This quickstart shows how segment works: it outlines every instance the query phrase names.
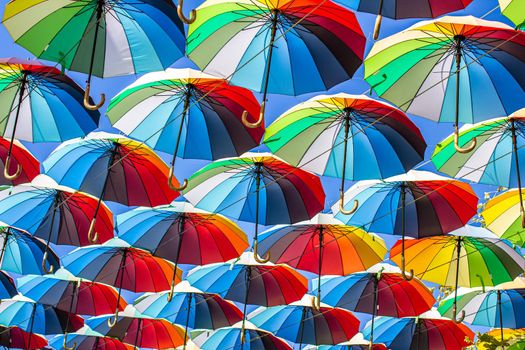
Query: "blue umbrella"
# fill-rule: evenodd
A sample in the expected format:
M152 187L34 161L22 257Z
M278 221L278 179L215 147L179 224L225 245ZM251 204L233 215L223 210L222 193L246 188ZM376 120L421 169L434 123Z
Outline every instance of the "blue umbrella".
M39 239L32 236L27 232L7 225L1 224L0 233L0 244L3 248L0 252L0 269L20 274L46 274L47 272L42 266L43 257L46 250L46 244ZM49 248L47 248L47 263L55 270L60 267L59 257Z

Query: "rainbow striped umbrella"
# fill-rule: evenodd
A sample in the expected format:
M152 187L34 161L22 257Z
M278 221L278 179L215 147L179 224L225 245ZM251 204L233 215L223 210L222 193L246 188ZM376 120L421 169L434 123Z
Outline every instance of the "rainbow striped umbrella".
M98 109L104 104L105 97L95 106L89 100L91 76L105 77L144 73L164 69L184 55L185 38L183 26L171 1L147 0L100 0L56 2L55 0L39 0L32 2L21 0L9 1L4 12L3 23L15 41L39 58L60 63L64 68L88 74L86 89L84 96L84 105L89 109Z
M522 247L525 245L525 239L524 218L522 208L522 200L524 189L520 195L518 189L512 189L496 196L485 203L481 215L487 228L498 236Z
M260 106L251 91L243 88L229 85L227 81L192 69L169 69L165 71L147 74L125 89L112 99L107 113L112 124L131 137L144 142L154 149L173 154L171 166L172 175L176 157L212 160L240 155L258 145L264 132L264 126L258 125L254 128L246 127L242 120L257 120Z
M469 153L475 146L475 141L468 144L458 136L458 124L478 122L497 116L507 115L519 108L523 107L521 103L525 98L525 77L522 73L525 68L525 60L521 54L525 48L525 34L501 23L480 19L470 16L456 17L447 16L434 20L420 22L403 31L376 43L365 60L365 77L378 95L393 103L405 111L437 122L453 122L455 126L455 147L460 152Z

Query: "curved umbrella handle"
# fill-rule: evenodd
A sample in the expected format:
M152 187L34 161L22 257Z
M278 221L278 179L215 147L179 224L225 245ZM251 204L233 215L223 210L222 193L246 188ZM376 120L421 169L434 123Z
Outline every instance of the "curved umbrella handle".
M67 344L67 331L64 335L63 345L63 349L68 350L75 350L77 346L77 344L78 343L74 342L72 347L68 347Z
M524 211L523 206L521 206L520 211L521 220L521 224L522 228L525 228L525 209Z
M376 40L378 39L381 26L382 20L382 15L378 14L376 18L375 24L374 28L373 39Z
M245 342L245 324L246 323L242 322L241 332L240 341L241 339L241 344L244 344Z
M344 207L344 193L342 190L340 193L339 210L342 214L346 215L350 215L354 213L355 213L358 208L359 204L358 200L354 200L354 203L352 209L348 210L347 211Z
M54 266L50 264L50 266L49 270L47 269L46 264L48 253L49 252L45 251L43 256L42 263L42 270L46 273L44 274L49 274L53 273L54 269Z
M196 11L195 9L191 10L190 14L190 18L188 18L184 15L183 10L183 0L178 0L177 11L177 13L179 17L181 20L182 21L187 24L191 24L195 22L196 18Z
M404 280L409 281L413 279L414 277L414 270L412 269L410 269L409 275L406 274L406 270L405 259L404 255L402 255L401 260L401 270L402 276Z
M96 218L93 218L90 224L90 226L88 232L88 240L92 243L97 243L99 235L98 236L98 232L95 231L95 228ZM95 232L94 234L93 236L93 232Z
M266 256L261 258L258 254L258 242L256 241L255 240L253 244L254 250L254 258L256 261L257 262L261 264L264 264L270 261L270 252L267 252Z
M319 295L317 295L312 298L311 304L312 308L318 312L320 311L320 299Z
M252 129L260 127L264 121L265 107L265 102L264 100L261 104L260 108L259 119L254 123L249 122L247 119L248 112L245 109L242 114L242 121L245 126Z
M184 179L182 186L178 187L173 185L172 183L174 170L172 165L170 168L170 170L168 176L168 185L171 189L175 191L180 192L186 189L188 185L188 180L186 179Z
M83 102L86 109L94 111L99 109L104 105L105 101L105 94L102 93L100 102L98 104L92 105L89 100L90 94L90 83L87 83L86 86L84 94L84 98Z
M476 275L480 280L482 287L482 292L485 293L485 286L484 281L481 275L480 274L476 274Z
M116 325L118 318L119 311L118 308L118 304L116 309L115 314L114 316L110 316L107 321L107 325L111 328L112 328ZM114 317L113 321L112 318L112 317Z
M454 145L457 152L460 153L464 154L469 153L476 147L477 143L477 141L475 137L471 139L471 141L470 145L464 148L460 147L459 144L459 133L457 129L457 127L454 133Z
M8 154L8 155L4 164L4 177L8 180L12 181L16 179L20 176L22 171L22 166L21 168L20 164L17 164L17 169L15 173L11 175L10 173L9 175L9 171L11 159L11 154ZM13 140L10 141L13 142Z
M454 305L453 312L453 321L457 324L458 324L462 323L465 318L465 311L463 310L461 311L461 315L459 319L457 319L457 312L456 305Z
M171 302L172 299L174 294L175 280L173 279L171 283L171 287L170 290L167 295L167 301L170 302Z

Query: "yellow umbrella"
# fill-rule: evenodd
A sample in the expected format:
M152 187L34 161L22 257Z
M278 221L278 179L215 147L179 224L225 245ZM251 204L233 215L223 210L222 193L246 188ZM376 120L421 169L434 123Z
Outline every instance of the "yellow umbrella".
M523 228L525 225L524 218L521 214L520 207L520 198L518 189L512 189L495 197L487 202L483 211L481 214L484 220L486 227L500 237L508 240L522 247L525 245L525 229ZM522 190L522 195L525 194L525 190Z

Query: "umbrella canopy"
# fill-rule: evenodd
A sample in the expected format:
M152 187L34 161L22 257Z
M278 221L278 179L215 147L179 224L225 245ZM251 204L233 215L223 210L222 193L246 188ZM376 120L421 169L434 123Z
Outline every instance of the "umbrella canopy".
M518 27L524 24L525 18L525 7L523 3L518 0L498 0L501 13L511 20Z
M143 144L120 135L96 132L85 138L77 139L61 144L43 163L43 167L46 173L60 184L93 194L101 199L120 203L129 206L155 206L169 203L178 196L177 192L171 189L168 184L168 166L149 148ZM171 186L178 186L176 179L172 179Z
M500 337L500 329L493 329L479 336L481 337L486 336L490 337L489 339L490 343L486 341L481 341L481 340L476 343L477 350L490 350L493 345L492 342L496 337L496 339ZM504 335L504 340L509 343L513 342L520 343L519 339L522 339L525 335L525 329L503 329ZM517 348L514 348L514 350L524 350L518 346ZM513 349L511 345L505 349Z
M198 7L196 21L189 26L187 54L198 66L207 72L229 78L233 84L264 92L263 102L266 101L266 93L297 95L309 92L322 91L349 79L361 64L365 46L365 38L354 14L347 10L329 1L320 3L314 0L258 1L236 1L219 0L204 3Z
M87 320L86 323L91 329L105 336L116 338L125 343L131 344L137 348L166 349L171 349L176 348L185 342L184 333L182 328L165 320L145 318L130 312L129 308L122 314L125 316L119 316L114 326L109 327L110 316L100 316Z
M375 343L371 344L368 340L364 339L362 333L358 333L349 341L334 345L323 345L308 347L305 348L305 350L387 350L387 348L382 344Z
M0 137L0 171L6 175L7 172L8 176L0 176L0 185L18 185L32 181L40 172L40 164L36 158L19 142L15 140L10 141L10 140ZM19 169L21 169L19 175L13 178L8 174L15 174ZM9 151L10 145L12 145L11 151ZM7 162L10 155L9 162Z
M62 269L54 275L41 276L27 275L19 278L17 282L20 293L27 297L40 303L53 306L60 310L77 314L93 316L112 313L117 307L117 301L118 295L115 289L107 285L101 283L86 281L69 276ZM127 304L124 299L119 299L118 310L124 310Z
M252 128L246 127L242 121L243 111L247 111L250 120L257 120L259 112L259 105L252 93L248 90L228 84L226 80L191 69L170 69L165 71L147 74L121 92L112 100L107 113L113 125L131 137L143 141L152 148L173 154L172 165L175 161L175 157L212 160L239 155L258 145L264 132L263 125Z
M383 316L377 318L376 323L377 341L385 344L389 349L396 350L412 350L441 349L460 350L473 344L474 337L474 333L463 324L457 324L450 320L418 317L414 318L392 318ZM362 331L366 339L369 334L369 328L366 328Z
M246 322L246 327L244 330L239 324L229 327L221 328L208 335L204 334L206 336L204 341L199 345L199 349L206 350L226 349L237 350L291 350L292 348L284 341L270 333L259 329L249 322Z
M520 201L524 193L520 196L518 189L512 189L496 196L485 203L481 215L487 228L503 239L507 239L513 243L521 246L525 246L525 230L522 224L521 208Z
M37 237L44 239L48 243L63 244L81 246L89 245L96 241L105 242L113 237L113 217L111 211L104 205L98 205L98 199L90 195L62 186L57 185L52 179L44 175L40 175L31 183L17 186L0 192L0 219L8 224L25 229ZM93 215L98 220L94 228L98 234L92 236L89 230Z
M293 107L282 115L267 128L264 141L271 151L291 164L322 175L354 180L383 178L404 173L423 160L426 144L419 130L402 111L387 103L375 100L363 95L353 95L342 93L334 95L320 95Z
M63 335L58 335L50 340L50 345L55 349L67 348L68 349L74 348L78 350L135 350L134 346L126 344L115 338L101 336L94 332L89 333L83 332L70 333L66 339Z
M4 300L0 303L0 324L7 326L16 326L27 332L47 335L68 332L73 332L81 328L84 324L83 319L79 316L62 311L50 306L33 302L26 298L17 297L12 299Z
M299 349L304 344L337 344L351 339L359 330L359 320L351 313L342 309L328 307L323 305L319 308L312 306L313 296L305 295L301 301L283 306L277 306L255 311L249 317L250 322L256 326L284 339L299 344Z
M3 23L15 41L39 58L60 63L64 68L88 74L86 92L83 103L90 109L99 109L104 102L104 96L98 105L94 105L88 101L92 75L103 77L145 73L164 69L184 55L185 38L183 26L177 15L176 8L170 1L137 0L126 0L115 2L107 0L91 0L79 3L57 3L52 0L41 0L31 3L20 0L9 2L4 13Z
M458 17L447 16L434 20L420 22L403 31L376 43L370 52L365 62L365 78L379 95L393 103L409 113L440 122L454 122L456 134L459 123L469 123L478 122L496 116L507 115L521 107L521 102L525 97L525 77L522 73L525 65L525 58L522 54L525 43L525 35L502 23L484 20L470 16ZM465 141L456 135L455 145L461 152L469 152L475 146L474 142L465 146Z
M48 344L47 340L42 336L35 334L31 334L27 332L16 326L8 327L0 326L0 345L6 348L33 349L40 349L45 348Z
M42 266L45 252L47 252L46 259L47 263L50 267L49 270L58 270L60 264L58 256L43 242L39 239L32 236L27 232L4 224L0 222L0 246L2 247L0 253L0 269L24 275L27 274L44 274L48 273L47 268Z
M9 299L13 297L18 294L18 292L14 282L12 278L6 273L2 271L0 271L0 299Z

